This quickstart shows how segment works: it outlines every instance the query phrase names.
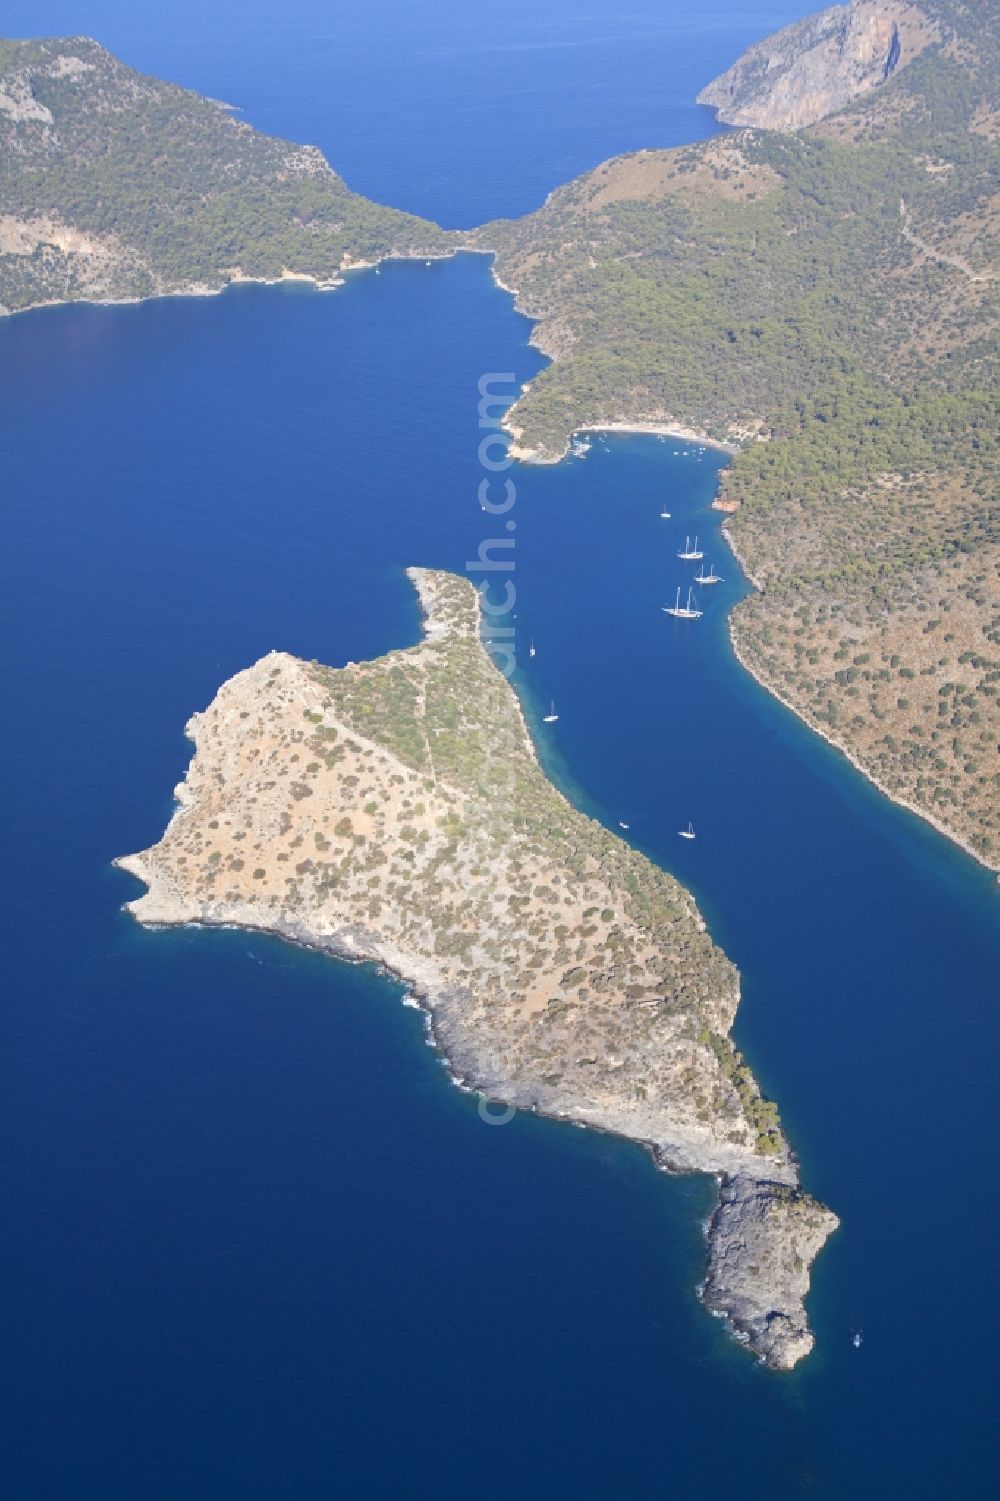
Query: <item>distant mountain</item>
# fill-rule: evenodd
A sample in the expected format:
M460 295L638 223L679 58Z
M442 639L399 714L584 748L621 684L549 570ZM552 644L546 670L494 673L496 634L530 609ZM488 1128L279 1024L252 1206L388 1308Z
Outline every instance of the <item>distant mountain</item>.
M836 5L787 27L749 49L734 65L699 92L698 102L716 108L721 121L787 131L811 124L885 83L941 37L941 29L930 10L908 0L851 0L850 4Z
M450 243L445 233L425 220L375 204L350 191L317 148L297 145L258 133L219 103L131 70L91 39L75 38L0 42L0 310L12 311L38 303L78 298L117 299L188 290L217 290L236 277L275 278L292 273L328 280L353 261L442 250Z

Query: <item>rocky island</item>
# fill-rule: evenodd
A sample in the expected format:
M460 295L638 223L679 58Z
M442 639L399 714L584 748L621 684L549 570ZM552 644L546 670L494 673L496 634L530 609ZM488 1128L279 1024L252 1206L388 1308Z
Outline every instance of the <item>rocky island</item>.
M411 569L425 615L425 638L413 648L337 670L273 652L223 685L213 703L186 726L196 751L176 795L178 808L159 844L117 862L149 888L128 909L148 926L196 923L267 931L349 960L373 962L403 978L426 1012L430 1033L457 1081L494 1100L642 1142L664 1169L717 1175L721 1198L710 1224L704 1299L772 1368L789 1369L814 1345L803 1307L812 1262L838 1220L803 1190L774 1103L764 1098L729 1036L739 998L738 972L709 938L691 895L670 876L570 804L543 774L517 699L481 641L478 595L469 582L445 573Z

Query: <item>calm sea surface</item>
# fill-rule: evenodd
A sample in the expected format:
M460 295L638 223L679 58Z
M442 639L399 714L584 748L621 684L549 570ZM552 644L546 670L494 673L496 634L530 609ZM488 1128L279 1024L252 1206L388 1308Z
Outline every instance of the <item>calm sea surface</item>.
M494 287L481 257L356 276L337 294L245 287L215 299L44 311L0 323L0 612L6 707L2 878L8 984L0 1011L0 1317L4 1424L0 1494L11 1501L282 1501L477 1498L909 1501L988 1496L994 1293L998 904L989 876L914 818L889 805L740 671L726 644L725 611L744 589L710 508L719 456L647 437L597 442L586 460L516 473L518 626L539 648L518 679L548 769L578 801L686 880L745 981L737 1039L784 1114L808 1183L844 1220L815 1270L816 1354L787 1378L763 1372L696 1303L711 1183L656 1174L640 1149L528 1117L491 1131L446 1078L397 987L370 974L243 934L142 932L119 909L138 888L109 861L158 837L189 754L181 727L226 677L274 646L336 664L413 642L420 628L405 565L463 566L485 533L477 499L477 380L486 371L535 372L528 325ZM615 151L694 138L710 124L689 98L753 37L796 14L791 3L528 7L178 4L154 20L123 0L14 2L6 32L92 31L134 63L242 105L257 125L321 144L354 187L456 224L532 208L557 181ZM674 553L697 530L725 578L692 628L658 609L688 575ZM700 835L692 846L675 838L689 817ZM537 723L554 694L559 723Z

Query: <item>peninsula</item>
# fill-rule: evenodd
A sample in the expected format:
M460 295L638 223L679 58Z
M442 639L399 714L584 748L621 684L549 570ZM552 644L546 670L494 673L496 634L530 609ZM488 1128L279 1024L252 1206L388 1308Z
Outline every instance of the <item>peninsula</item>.
M262 135L218 102L132 70L92 39L74 37L0 42L0 313L69 300L122 301L169 294L214 293L233 281L300 279L335 285L342 270L393 256L440 255L454 248L447 233L426 220L373 203L349 190L318 149Z
M719 1204L708 1228L708 1266L701 1296L769 1366L788 1369L813 1348L803 1305L812 1262L838 1220L803 1190L774 1104L763 1097L729 1035L739 1000L738 974L709 937L691 896L675 880L565 800L538 765L518 699L480 640L479 597L470 582L449 574L411 569L426 621L419 645L337 670L273 652L223 685L213 703L186 726L196 751L176 794L178 809L156 846L117 862L149 888L128 907L143 924L230 926L266 931L349 960L373 962L402 977L427 1014L429 1030L456 1080L491 1099L643 1142L663 1169L712 1173L720 1182Z

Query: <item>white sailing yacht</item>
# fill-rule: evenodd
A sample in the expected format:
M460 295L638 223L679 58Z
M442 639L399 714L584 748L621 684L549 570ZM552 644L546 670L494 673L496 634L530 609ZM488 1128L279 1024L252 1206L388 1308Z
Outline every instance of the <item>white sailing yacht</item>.
M690 820L686 830L677 831L680 837L690 840L694 840L696 837L692 822Z
M529 657L533 658L536 654L536 648L532 637L529 646Z
M554 699L550 705L550 712L543 717L543 722L548 723L557 721L559 717L555 709Z
M723 577L715 573L714 564L710 564L708 573L706 574L703 564L694 580L701 585L713 585L718 583L724 581Z
M680 587L678 586L675 605L662 607L664 612L677 618L686 619L696 619L702 617L703 611L692 607L693 590L689 587L686 606L680 606Z
M684 549L678 553L678 557L683 560L699 560L703 558L703 552L698 550L698 539L696 535L694 542L693 549L690 544L690 538L686 536Z

